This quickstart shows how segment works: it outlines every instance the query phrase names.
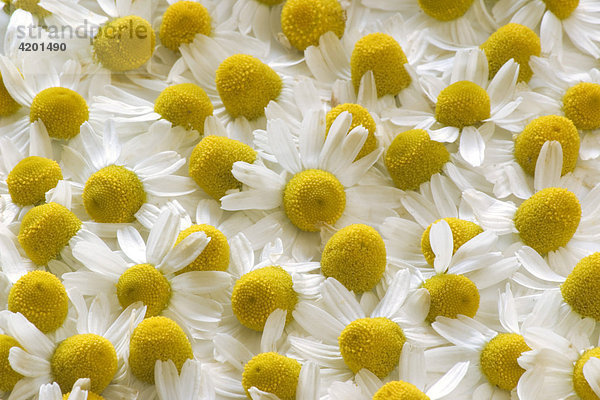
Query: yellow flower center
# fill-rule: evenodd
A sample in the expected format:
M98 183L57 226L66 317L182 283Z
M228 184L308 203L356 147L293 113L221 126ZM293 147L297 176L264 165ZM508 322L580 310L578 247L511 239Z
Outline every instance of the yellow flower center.
M138 264L127 269L120 277L116 285L118 298L121 305L124 309L134 302L140 301L147 306L146 317L151 317L160 314L167 306L171 296L171 287L169 281L153 266L149 264Z
M60 87L51 87L38 93L33 100L30 109L30 122L34 122L41 119L47 130L50 137L61 139L71 139L79 134L81 125L88 120L89 116L88 106L84 98L79 94L71 89Z
M32 208L23 218L18 236L18 241L25 251L28 257L35 263L39 265L45 265L51 260L57 257L62 249L68 244L70 239L78 232L81 226L81 222L73 213L63 206L56 203L49 203Z
M282 79L274 70L256 58L249 55L238 54L225 59L219 66L216 72L216 86L221 99L228 113L234 118L242 116L249 120L254 120L264 115L264 109L272 100L276 100L282 89Z
M523 242L541 254L545 254L564 246L570 241L578 227L581 217L581 206L575 194L563 188L546 188L536 193L520 205L515 215L514 222Z
M521 375L526 371L518 364L517 360L523 352L531 350L521 335L513 333L500 333L487 343L480 355L480 365L483 372L490 382L502 389L510 391L516 387Z
M563 97L563 110L566 117L572 121L578 129L586 130L591 129L596 129L600 128L600 84L587 82L583 82L573 86L568 89Z
M516 23L510 23L501 27L495 32L480 46L487 56L489 67L489 76L491 80L504 64L512 58L520 65L519 73L518 82L528 82L533 73L529 65L529 60L531 56L539 56L541 52L541 46L540 39L534 31L527 27Z
M193 358L192 347L188 338L180 326L172 320L168 318L160 316L155 316L144 320L135 328L132 334L130 344L129 365L134 376L147 383L154 384L154 368L157 360L166 361L171 359L179 372L187 359Z
M272 352L257 354L245 365L242 377L242 385L248 396L250 398L248 391L251 387L255 387L261 390L275 395L282 400L296 400L296 392L301 366L297 360Z
M460 128L474 125L490 117L491 108L490 103L490 99L486 91L476 84L470 81L460 81L450 85L441 91L437 100L435 114L437 121L443 124Z
M146 194L144 190L143 185L138 176L132 171L122 166L112 165L103 168L91 175L86 182L83 192L83 200L86 211L94 221L104 223L120 223L131 222L135 220L135 214L146 201Z
M391 381L382 386L373 396L372 400L428 400L431 399L415 386L407 382L401 381Z
M319 38L328 31L332 31L340 39L344 33L346 16L339 2L335 0L287 0L283 7L281 15L281 22L282 30L291 45L302 52L309 46L315 46L319 44Z
M14 7L21 9L42 18L50 15L51 13L45 9L39 6L39 0L15 0L13 3Z
M321 265L321 270L324 276L335 278L349 290L357 292L362 292L370 290L379 282L386 268L386 248L383 240L377 231L372 227L361 224L354 224L342 228L331 237L326 244L322 254Z
M95 59L104 67L113 71L125 71L137 69L147 62L151 57L153 53L156 39L155 34L149 22L139 16L132 15L114 19L102 27L94 38L93 45Z
M377 140L375 136L376 125L374 120L367 109L357 104L345 103L332 108L326 116L326 133L327 135L333 122L342 112L347 111L352 115L352 123L349 131L358 126L363 126L368 132L367 140L365 142L355 160L357 160L365 156L373 151L377 148Z
M454 248L453 249L453 254L464 244L479 234L483 232L483 229L478 225L472 222L456 218L444 218L450 227L452 232ZM435 255L431 247L430 240L430 233L432 222L425 230L421 239L421 246L422 252L427 262L432 266L434 265ZM440 221L439 219L434 222Z
M426 319L430 323L435 321L438 316L442 316L450 318L455 318L460 314L470 317L474 317L479 307L480 298L478 289L470 279L462 275L445 274L435 275L424 282L423 287L430 293L430 307L428 315Z
M103 337L95 334L79 334L67 338L58 345L51 359L51 368L54 379L60 386L62 391L66 392L72 389L74 383L80 378L90 378L92 392L101 393L111 382L117 370L118 363L116 351L110 341Z
M22 348L18 341L11 337L0 333L0 390L6 392L11 391L15 385L22 377L19 373L15 372L10 365L8 358L11 347L17 347Z
M15 113L20 109L21 105L14 100L8 91L0 74L0 117L9 116Z
M579 0L543 0L547 8L558 18L562 20L568 18L575 10L579 4Z
M242 184L234 177L232 172L233 164L238 161L246 162L252 164L256 159L257 155L256 151L249 146L239 141L225 137L210 135L204 137L196 146L192 152L189 163L189 174L202 189L216 200L218 200L225 195L228 190L237 189L241 189Z
M96 394L90 391L88 391L87 400L105 400L103 397ZM67 392L69 393L64 394L62 398L64 400L68 400L69 396L71 392Z
M590 349L584 352L574 365L573 374L573 386L577 394L581 400L598 400L599 398L595 393L585 378L583 372L583 368L585 364L591 357L600 358L600 347L595 347L597 348Z
M159 35L162 45L176 52L181 44L191 43L197 34L200 34L208 36L211 32L211 17L207 10L202 4L192 1L179 1L169 6L163 16L162 22L159 29Z
M204 232L210 241L199 256L189 265L183 269L177 272L177 274L192 271L226 271L229 266L230 248L226 237L221 231L210 225L204 223L199 225L193 225L179 233L176 241L175 246L192 233L197 232Z
M474 0L419 0L419 6L426 14L440 21L449 21L457 19L465 14L471 6Z
M39 203L45 200L45 193L56 186L59 180L63 178L61 169L57 162L53 160L36 156L31 156L23 159L14 167L8 175L6 181L9 193L13 202L21 206L32 205Z
M363 37L357 41L351 55L351 74L352 82L356 91L358 92L362 76L368 71L372 71L377 89L377 95L380 97L386 95L396 95L403 89L409 86L411 82L411 78L403 65L407 63L407 59L401 47L394 38L389 35L382 33L373 33Z
M204 123L207 116L213 115L213 106L209 98L203 89L196 85L191 83L185 83L167 87L160 93L155 102L154 111L170 122L175 126L180 126L188 130L192 129L197 130L200 134L204 134ZM173 5L183 3L179 2ZM199 3L193 3L201 6ZM182 2L187 3L187 0Z
M334 175L326 171L315 169L310 169L298 173L292 177L285 187L283 198L283 203L286 214L292 223L301 230L314 232L318 231L323 224L333 225L342 215L346 204L346 197L343 185L337 179Z
M430 180L431 176L441 171L444 164L449 161L450 155L448 151L442 143L431 140L427 132L421 129L412 129L399 134L394 138L385 155L384 161L386 167L396 186L403 190L417 190L421 184Z
M581 259L574 268L565 281L561 286L561 291L564 301L571 306L572 309L584 317L591 317L600 322L600 253L595 253Z

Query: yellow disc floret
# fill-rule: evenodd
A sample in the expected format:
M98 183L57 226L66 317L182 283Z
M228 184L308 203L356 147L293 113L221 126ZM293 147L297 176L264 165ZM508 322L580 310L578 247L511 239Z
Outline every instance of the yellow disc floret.
M281 12L281 21L282 31L292 46L303 52L308 46L315 46L319 44L319 38L327 32L331 31L340 39L345 31L345 14L340 4L337 0L287 0Z
M47 10L39 6L39 0L14 0L13 3L14 7L21 9L42 18L49 16L51 13Z
M501 333L496 336L486 344L480 355L480 363L481 369L491 384L505 390L511 391L516 387L521 375L526 371L518 364L517 360L523 352L531 350L521 335L513 333Z
M255 387L260 390L276 395L281 400L296 400L296 392L301 366L297 360L284 356L274 352L267 353L261 353L255 356L245 365L242 377L242 385L249 399L251 398L248 391L251 387Z
M211 32L211 18L206 8L198 2L192 1L178 1L169 6L163 16L159 31L159 36L162 44L173 51L177 51L180 45L192 42L197 34L200 34L208 36Z
M93 41L94 57L104 67L113 71L125 71L137 69L147 62L151 57L153 53L156 39L154 31L149 22L139 16L131 15L113 20L101 27Z
M415 386L407 382L401 381L391 381L382 386L373 396L372 400L428 400L431 399Z
M103 397L96 394L90 391L88 391L87 394L87 400L105 400ZM64 394L62 398L64 400L68 400L71 392L67 392L69 393Z
M118 363L115 349L109 340L101 336L89 333L71 336L60 343L51 358L51 369L54 379L60 386L62 391L66 392L72 389L74 383L80 378L90 378L91 391L101 393L111 382L117 370Z
M529 65L529 60L531 56L539 56L541 52L541 44L540 39L535 32L526 26L514 23L510 23L501 27L488 38L481 46L487 56L489 67L489 78L493 78L503 65L512 58L520 65L518 81L528 82L532 76L533 72Z
M8 175L6 181L11 198L13 202L21 206L32 205L44 201L46 192L56 186L59 180L63 178L61 169L56 161L42 157L35 156L31 156L25 158L15 165Z
M542 255L564 246L570 241L578 227L581 217L581 206L575 194L564 188L546 188L536 193L520 205L515 214L514 222L522 241Z
M515 141L515 158L524 171L530 175L534 175L538 157L542 147L546 141L557 141L561 144L563 155L562 175L574 171L579 153L580 141L579 134L574 124L567 118L555 115L549 115L536 118L527 125L520 135L518 135Z
M486 91L476 84L470 81L460 81L450 85L441 91L437 100L435 114L437 121L443 124L460 128L474 125L490 117L491 108L490 103L490 99Z
M583 370L584 365L588 362L591 357L600 358L600 347L595 347L584 352L574 365L573 374L573 386L577 395L582 400L598 400L599 398L592 389L584 375Z
M89 116L88 106L84 98L76 92L70 89L62 87L53 87L40 91L33 99L30 109L30 122L41 120L46 128L50 137L61 139L71 139L79 134L81 125L88 120Z
M547 8L558 18L562 20L568 18L575 10L578 6L580 0L543 0Z
M204 124L206 117L213 115L213 106L209 98L203 89L196 85L191 83L185 83L176 85L169 86L160 93L155 102L154 111L170 122L175 126L180 126L188 130L193 129L202 134L204 133Z
M457 19L465 14L471 6L474 0L418 0L420 8L428 15L440 21L449 21Z
M0 117L9 116L13 114L19 110L21 106L19 103L14 100L8 91L0 74Z
M483 232L483 229L478 225L472 222L456 218L444 218L450 227L452 232L454 248L453 249L453 254L464 244L477 235ZM425 230L421 238L421 250L428 264L433 265L434 263L435 255L431 247L430 240L430 233L432 222ZM433 223L440 221L439 219Z
M578 129L586 130L591 129L596 129L600 128L600 84L587 82L583 82L570 87L563 96L563 110L567 118L571 120Z
M130 346L129 365L134 376L147 383L154 384L154 368L157 360L166 361L171 359L179 372L187 359L193 358L192 348L189 340L180 326L172 320L168 318L160 316L144 319L134 330L131 337Z
M597 252L581 259L573 269L565 281L561 286L561 291L564 301L572 307L571 308L582 316L594 318L596 321L600 321L600 253Z
M293 224L301 230L317 232L323 224L333 224L342 216L346 203L346 197L343 185L337 179L334 175L326 171L315 169L310 169L298 173L287 183L283 196L283 202L285 213Z
M216 84L219 95L228 113L234 118L242 116L249 120L254 120L264 115L264 109L272 100L276 100L282 89L282 79L274 70L256 58L249 55L238 54L225 59L219 66L216 72Z
M120 304L124 309L134 302L141 301L147 308L145 316L150 317L160 314L168 305L171 295L171 287L169 282L160 271L150 264L138 264L127 269L120 277L116 286L117 290L117 294Z
M256 151L249 146L239 141L225 137L210 135L204 137L196 146L192 152L189 163L189 176L208 194L217 200L224 196L228 190L237 189L241 189L242 184L234 177L232 172L233 164L238 161L246 162L252 164L256 159L257 155Z
M403 65L407 63L407 59L401 47L394 38L389 35L382 33L373 33L363 37L357 41L351 55L351 74L352 82L356 91L358 92L362 76L368 71L372 70L377 89L377 95L380 97L386 95L396 95L403 89L409 86L411 78Z
M112 165L103 168L91 175L86 182L83 192L83 200L86 211L91 216L94 221L104 223L123 223L135 221L135 214L146 201L146 194L144 190L143 185L138 176L132 171L122 166Z
M22 220L18 236L18 241L30 259L35 263L39 265L45 265L51 260L57 257L62 249L68 244L70 239L78 232L81 227L81 222L73 213L63 206L53 202L35 207L28 211Z
M332 108L326 116L326 135L328 132L333 122L342 112L347 111L352 115L352 122L349 131L358 126L362 126L369 132L366 140L355 160L357 160L369 154L377 148L377 140L375 136L376 125L374 120L367 109L358 104L346 103Z
M462 275L446 274L435 275L424 282L423 287L430 293L430 309L426 320L433 323L438 316L442 316L450 318L456 318L458 314L470 317L474 317L479 307L480 298L478 289L470 279Z
M334 278L344 285L347 289L356 292L362 292L370 290L379 282L386 268L386 248L383 240L377 231L372 227L361 224L354 224L342 228L331 237L326 244L322 254L321 263L321 270L324 276Z
M202 224L198 225L193 225L179 233L176 241L175 246L192 233L197 232L204 232L210 241L198 257L189 265L177 272L179 274L191 271L226 271L229 266L230 248L226 237L219 229L207 224Z
M0 333L0 391L8 392L12 390L15 385L23 376L20 374L14 371L10 365L8 357L12 347L18 347L22 349L22 347L18 341L11 337Z

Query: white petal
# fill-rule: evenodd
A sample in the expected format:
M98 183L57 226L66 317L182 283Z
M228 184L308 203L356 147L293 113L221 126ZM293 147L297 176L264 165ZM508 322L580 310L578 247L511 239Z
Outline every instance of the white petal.
M600 359L594 357L590 357L583 367L583 372L585 379L592 389L596 396L600 396Z
M485 154L485 143L483 138L477 128L470 126L463 128L460 139L460 146L459 151L462 158L472 166L476 167L480 166L483 162Z
M561 145L558 141L552 140L554 141L546 141L543 145L541 149L536 162L534 178L534 188L537 191L550 187L556 187L560 185L560 180L562 172L563 162L563 154Z
M269 316L266 321L261 339L261 353L270 352L277 352L276 342L281 338L286 322L287 310L275 309Z
M435 254L434 265L435 270L437 274L443 273L446 271L450 263L453 253L453 236L452 231L448 223L444 220L440 220L432 225L430 232L430 243L432 250Z
M439 399L451 393L460 383L468 371L469 361L467 361L458 363L454 366L441 378L431 387L428 389L426 394L433 400Z
M194 261L204 250L210 241L211 239L203 232L194 232L185 238L175 246L170 249L169 250L162 261L157 267L166 275L176 272L184 268Z
M298 382L296 396L296 400L315 400L319 399L320 387L320 376L318 364L312 361L306 361L302 365Z

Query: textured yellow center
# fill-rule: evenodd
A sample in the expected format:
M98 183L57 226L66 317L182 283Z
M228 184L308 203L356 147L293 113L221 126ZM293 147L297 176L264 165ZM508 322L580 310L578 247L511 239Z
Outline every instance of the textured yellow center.
M187 359L193 358L192 348L189 340L180 326L172 320L168 318L160 316L144 319L134 330L131 337L130 346L129 363L131 371L137 378L147 383L154 384L154 368L157 360L167 361L171 359L179 372Z
M200 3L193 1L179 1L169 6L163 16L162 22L159 29L159 35L162 45L176 52L181 44L191 43L197 34L200 34L208 36L211 32L211 18L206 8Z
M319 38L327 32L331 31L340 39L344 33L346 16L339 2L335 0L287 0L284 5L281 15L281 24L283 32L292 46L303 52L309 46L315 46L319 44Z
M277 99L282 89L282 79L274 70L256 58L249 55L238 54L225 59L219 66L216 72L216 86L221 99L228 113L234 118L242 116L249 120L254 120L264 115L264 108L273 100Z
M430 293L430 307L427 319L428 322L434 322L437 316L442 316L450 318L455 318L460 314L470 317L474 317L479 307L480 298L478 289L470 279L462 275L446 274L435 275L424 282L423 287Z
M146 200L146 195L142 183L136 174L132 171L122 166L112 165L103 168L91 175L86 182L83 192L83 200L86 211L94 221L105 223L120 223L131 222L135 220L135 214Z
M591 357L600 358L600 347L595 347L597 348L590 349L584 352L574 365L573 374L573 386L577 394L581 400L596 400L600 399L594 392L585 378L583 372L583 368L585 364Z
M333 225L342 215L346 204L346 197L343 185L337 179L334 175L326 171L315 169L311 169L297 173L286 185L283 196L283 203L286 214L292 223L301 230L317 232L323 224Z
M464 244L477 235L483 232L483 229L478 225L472 222L456 218L444 218L450 227L452 232L454 248L453 249L453 254ZM431 247L430 239L431 223L425 230L421 239L421 249L426 260L429 264L433 266L435 258L435 255Z
M175 126L180 126L188 130L192 129L197 130L200 134L204 134L204 122L207 116L213 115L213 106L204 90L195 84L189 83L185 83L167 87L160 94L155 102L154 110L163 118L170 122ZM181 2L173 4L175 5Z
M516 387L521 375L526 371L518 364L517 360L523 352L531 350L521 335L513 333L501 333L496 336L486 344L480 355L480 365L484 374L492 384L497 386L502 389L510 391Z
M566 303L570 305L574 311L585 317L591 317L600 322L600 253L595 253L580 260L569 275L561 287L562 296Z
M358 92L362 76L368 71L372 71L377 89L377 93L379 97L386 95L396 95L403 89L409 86L411 82L411 78L403 65L407 63L407 59L401 47L394 38L389 35L382 33L373 33L363 37L357 41L351 55L351 74L352 82L356 91Z
M113 71L126 71L136 69L140 67L150 59L153 53L156 39L154 31L149 22L139 16L131 15L115 19L102 27L94 38L93 45L95 59L106 68Z
M297 360L272 352L257 354L245 365L242 377L242 385L248 396L250 398L248 391L251 387L255 387L261 390L275 395L282 400L296 400L296 392L301 366Z
M160 314L168 305L171 295L171 289L169 281L153 266L149 264L138 264L127 269L120 277L116 285L118 298L121 305L124 309L134 302L140 301L147 306L146 317L151 317Z
M92 392L101 393L111 382L117 370L118 365L116 352L110 341L103 337L95 334L79 334L67 338L58 345L51 359L51 368L54 379L60 386L62 391L66 392L72 389L74 383L81 378L90 378Z
M81 125L88 120L89 116L88 106L84 98L79 94L71 89L60 87L53 87L40 91L33 99L30 109L30 123L41 119L46 128L50 137L61 139L71 139L79 134Z
M10 350L13 347L23 348L14 338L0 333L0 390L6 392L12 390L14 386L23 376L16 372L11 368L8 358Z
M450 85L441 91L437 100L435 114L437 121L443 124L460 128L468 126L474 125L490 117L491 108L490 103L490 99L486 91L476 84L470 81L460 81Z
M45 9L39 6L39 0L14 0L13 3L14 7L21 9L42 18L50 15L51 13Z
M22 206L31 205L44 201L46 192L56 186L59 180L63 178L61 169L57 162L53 160L36 156L23 158L11 171L6 180L10 196L14 203Z
M531 56L539 56L541 51L541 46L540 39L534 31L527 27L516 23L510 23L501 27L495 32L480 46L487 56L489 67L489 75L490 79L494 77L501 67L512 58L520 65L518 80L528 82L533 73L529 65L529 60Z
M87 400L105 400L103 397L96 394L90 391L88 391L87 398ZM62 398L64 400L68 400L69 396L71 392L67 392L69 393L64 394Z
M349 112L352 116L352 123L349 130L351 130L358 126L363 126L368 132L367 140L365 142L355 160L357 160L365 156L373 151L377 148L377 140L375 136L376 125L374 120L367 109L357 104L346 103L337 106L330 110L326 117L326 133L328 134L330 128L333 122L339 115L341 113L345 111Z
M575 194L563 188L546 188L536 193L520 205L515 215L514 222L523 242L541 254L556 250L566 245L573 236L579 224L581 217L581 206Z
M547 7L557 18L561 19L565 19L569 17L572 13L577 8L579 4L579 0L543 0Z
M257 152L249 146L239 141L225 137L210 135L204 137L196 146L192 152L189 162L189 174L202 189L216 200L218 200L225 195L228 190L235 189L241 189L241 183L233 176L232 169L234 163L238 161L246 162L251 164L256 160Z
M465 14L471 6L474 0L418 0L420 8L428 15L440 21L450 21L459 18Z
M175 245L179 244L181 241L194 232L204 232L210 241L199 256L189 265L183 269L177 272L177 274L192 271L226 271L229 266L230 248L226 237L221 231L210 225L204 223L199 225L193 225L179 233Z
M9 116L13 114L19 110L21 106L12 97L8 91L2 79L2 77L0 74L0 117Z
M407 382L401 381L391 381L382 386L373 396L372 400L428 400L431 399L415 386Z
M73 213L63 206L56 203L49 203L32 208L24 217L21 224L18 236L18 241L25 251L28 257L35 263L39 265L45 265L51 260L57 257L62 249L67 245L69 241L79 230L81 226L81 222Z
M563 97L563 109L565 116L573 122L578 129L586 130L591 129L596 129L600 128L600 84L587 82L583 82L573 86L568 89Z

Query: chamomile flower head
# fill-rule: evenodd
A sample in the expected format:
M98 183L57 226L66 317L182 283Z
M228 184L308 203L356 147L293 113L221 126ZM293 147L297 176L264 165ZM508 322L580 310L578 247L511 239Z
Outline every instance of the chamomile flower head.
M211 30L211 17L207 9L199 2L183 0L175 2L169 6L163 15L159 31L160 42L166 47L176 52L180 45L186 43L191 43L197 34L202 34L209 37Z
M197 85L190 83L182 83L184 84L173 85L166 88L159 94L155 101L154 110L161 118L170 122L174 126L180 126L187 130L194 129L203 135L205 119L213 113L213 106L205 92ZM195 4L200 4L193 2L189 2Z
M17 383L23 376L11 367L9 360L10 349L14 347L22 348L18 341L12 337L1 333L0 338L0 390L4 392L8 392L12 390Z

